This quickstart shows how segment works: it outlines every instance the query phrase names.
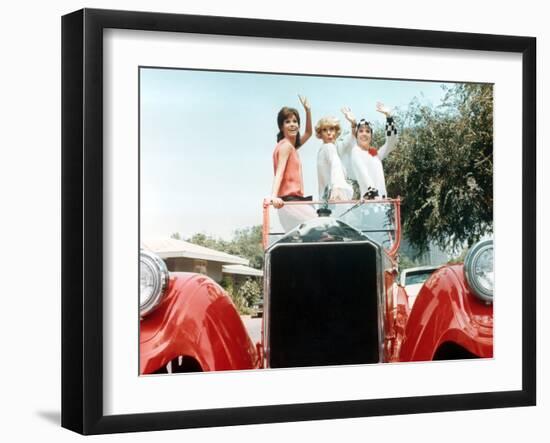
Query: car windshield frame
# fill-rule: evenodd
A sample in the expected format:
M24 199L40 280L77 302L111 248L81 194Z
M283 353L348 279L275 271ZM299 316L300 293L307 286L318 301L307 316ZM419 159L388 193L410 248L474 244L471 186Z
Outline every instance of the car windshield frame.
M331 216L348 224L382 246L390 256L395 257L399 248L401 237L400 204L400 198L393 199L389 198L383 199L371 199L350 200L342 201L287 201L284 205L295 206L312 206L316 210L323 208L331 211ZM263 218L262 241L264 250L287 233L282 230L272 231L271 217L276 217L276 210L272 205L271 199L265 198L263 205ZM368 225L375 220L373 225ZM382 225L381 221L387 225Z

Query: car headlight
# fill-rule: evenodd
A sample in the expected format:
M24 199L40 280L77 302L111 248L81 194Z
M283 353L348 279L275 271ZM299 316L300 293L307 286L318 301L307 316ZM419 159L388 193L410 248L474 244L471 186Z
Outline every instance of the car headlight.
M493 302L493 288L494 284L493 269L493 240L484 240L473 246L465 257L464 268L465 276L469 286L475 295L485 302Z
M155 308L159 303L163 296L169 280L169 272L163 260L151 252L142 250L140 253L140 315L145 316Z

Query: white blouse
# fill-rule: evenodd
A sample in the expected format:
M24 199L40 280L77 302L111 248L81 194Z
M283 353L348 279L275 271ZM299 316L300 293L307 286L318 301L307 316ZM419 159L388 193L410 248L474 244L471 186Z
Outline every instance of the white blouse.
M350 146L342 144L338 152L340 155L346 171L347 177L357 181L360 188L361 196L363 196L372 188L377 189L379 197L386 197L387 193L383 168L382 161L391 152L395 149L398 140L397 131L392 117L389 117L386 123L386 139L384 145L378 151L376 156L371 154L366 150L364 150L355 143Z
M346 199L351 199L353 192L351 185L346 182L345 172L338 154L339 150L349 150L353 143L353 139L351 135L343 141L337 141L337 143L323 143L319 149L317 159L318 185L319 199L323 198L326 186L330 185L333 191L338 190L344 195Z

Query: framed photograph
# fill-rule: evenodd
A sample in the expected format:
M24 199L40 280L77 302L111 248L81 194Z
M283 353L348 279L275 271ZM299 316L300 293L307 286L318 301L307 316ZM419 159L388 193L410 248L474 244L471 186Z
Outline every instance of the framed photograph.
M62 17L62 426L83 434L93 434L523 406L536 404L536 289L535 38L236 18L84 9Z

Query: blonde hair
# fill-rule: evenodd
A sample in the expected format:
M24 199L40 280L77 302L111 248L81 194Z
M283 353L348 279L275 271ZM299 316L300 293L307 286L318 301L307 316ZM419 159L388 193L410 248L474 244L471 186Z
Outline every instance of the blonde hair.
M319 120L316 125L315 128L316 137L320 139L322 138L321 135L322 129L326 127L333 127L336 132L335 138L339 137L341 133L341 129L339 120L334 117L330 116L328 117L324 117Z

